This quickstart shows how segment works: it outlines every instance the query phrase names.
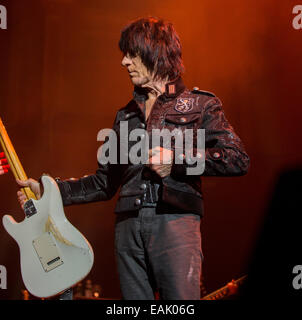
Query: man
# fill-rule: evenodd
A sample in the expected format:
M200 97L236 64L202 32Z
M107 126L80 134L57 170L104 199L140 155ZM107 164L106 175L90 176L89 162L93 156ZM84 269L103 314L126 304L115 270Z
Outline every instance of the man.
M172 25L161 20L147 18L134 21L122 30L119 46L123 54L122 65L127 69L134 88L134 98L123 108L117 112L113 127L120 143L125 138L120 133L121 125L127 123L129 135L134 129L145 129L151 138L154 129L178 130L183 132L187 129L194 129L194 139L191 150L182 154L176 154L176 145L172 143L171 149L162 144L150 148L148 163L123 163L119 160L136 144L129 139L128 149L118 153L118 163L104 163L99 159L97 173L75 180L57 180L61 193L64 205L68 205L96 201L110 200L121 186L116 207L115 250L122 294L124 299L154 299L154 293L158 292L161 299L200 299L200 283L202 258L200 224L200 220L203 215L203 204L200 176L222 176L243 175L248 171L249 159L240 140L226 119L222 110L221 101L213 94L195 89L191 91L186 88L181 79L183 67L180 41ZM204 157L205 169L198 174L188 175L188 169L193 167L191 156ZM42 192L39 182L30 179L24 182L17 180L20 186L30 186L39 199ZM205 153L197 147L196 129L205 129ZM26 199L22 192L18 190L18 198L22 207ZM175 161L180 157L183 163Z

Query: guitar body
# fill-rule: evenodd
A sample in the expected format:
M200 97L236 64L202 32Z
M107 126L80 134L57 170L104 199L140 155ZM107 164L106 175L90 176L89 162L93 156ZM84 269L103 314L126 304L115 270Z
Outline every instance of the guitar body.
M18 245L20 250L20 258L22 278L27 289L30 293L37 297L49 297L57 294L69 288L84 278L90 271L93 265L94 258L93 251L89 243L86 239L67 219L64 212L62 200L59 189L54 179L46 175L42 175L42 182L44 189L43 195L40 200L30 199L25 204L26 217L22 222L17 223L12 216L6 215L3 218L3 224L8 233L14 238Z

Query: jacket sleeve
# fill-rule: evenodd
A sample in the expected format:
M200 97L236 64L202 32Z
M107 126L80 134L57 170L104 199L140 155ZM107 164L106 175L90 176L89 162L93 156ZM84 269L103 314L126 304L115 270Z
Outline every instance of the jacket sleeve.
M118 189L120 184L118 172L118 168L113 169L113 165L100 165L99 163L99 168L97 169L95 174L86 176L78 179L74 179L66 180L62 181L56 178L56 181L60 190L64 206L91 202L100 201L110 200L114 195Z
M56 181L60 190L64 206L91 202L100 201L110 200L114 196L118 189L120 185L121 181L121 169L119 164L113 164L108 162L107 164L100 164L98 161L98 168L95 174L89 175L78 179L74 179L64 180L56 179ZM116 119L113 128L117 133Z
M216 97L215 97L208 100L205 105L202 120L201 129L205 129L205 167L202 176L239 176L247 173L249 166L249 158L245 150L242 142L232 127L227 120L223 111L221 101ZM191 165L187 163L185 158L184 164L174 164L172 168L171 175L178 176L182 176L186 175L186 169L190 167L194 167L194 164ZM193 153L196 155L198 151L194 148Z

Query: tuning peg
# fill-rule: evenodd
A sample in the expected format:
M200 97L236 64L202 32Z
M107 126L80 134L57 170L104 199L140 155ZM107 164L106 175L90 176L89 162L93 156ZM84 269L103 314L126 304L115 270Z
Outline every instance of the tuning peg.
M6 158L2 159L0 159L0 164L7 164L8 163Z
M230 295L237 293L238 289L238 285L236 284L235 280L232 280L232 281L227 284L227 285L229 292Z

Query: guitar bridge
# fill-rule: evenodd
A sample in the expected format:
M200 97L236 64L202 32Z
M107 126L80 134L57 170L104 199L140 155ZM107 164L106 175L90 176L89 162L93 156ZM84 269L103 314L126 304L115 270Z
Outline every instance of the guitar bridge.
M36 209L32 200L31 198L30 200L26 201L24 205L24 211L27 218L28 218L37 213L37 209Z

